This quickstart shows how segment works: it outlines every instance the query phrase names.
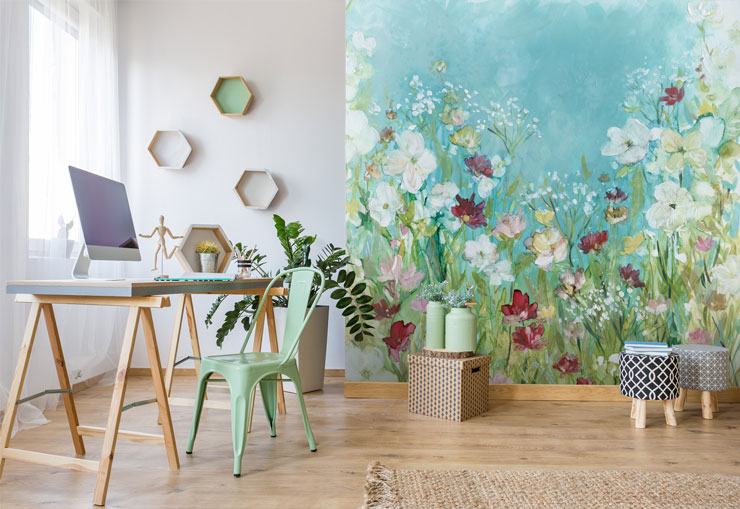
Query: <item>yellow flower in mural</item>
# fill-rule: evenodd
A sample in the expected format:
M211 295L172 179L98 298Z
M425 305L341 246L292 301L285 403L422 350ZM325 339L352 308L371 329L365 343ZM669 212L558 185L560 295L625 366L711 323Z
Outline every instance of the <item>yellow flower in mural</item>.
M549 271L553 262L558 262L562 261L567 257L568 251L568 247L567 240L557 228L548 228L542 231L535 231L531 238L525 240L525 245L532 254L536 255L535 264L539 267Z
M467 149L471 153L478 150L480 148L481 136L472 126L468 125L448 136L450 141L450 142L454 144Z
M361 220L359 213L366 213L367 211L363 204L357 199L354 199L346 202L346 206L347 220L355 226L360 226Z
M684 137L680 134L670 129L667 129L662 132L660 139L662 148L671 155L666 165L666 170L671 172L683 170L686 163L695 168L703 168L707 162L708 158L708 154L706 150L701 147L701 131L693 131Z
M546 226L551 226L554 218L554 211L547 209L549 210L537 210L535 213L535 217L537 221Z
M634 236L623 236L622 248L621 255L629 255L635 252L640 246L644 242L645 238L642 232L640 232Z
M715 104L711 104L706 101L704 101L698 105L698 115L700 116L708 114L715 114L717 108Z
M544 319L548 319L554 316L556 310L554 306L550 305L552 306L543 307L539 309L538 310L538 317Z

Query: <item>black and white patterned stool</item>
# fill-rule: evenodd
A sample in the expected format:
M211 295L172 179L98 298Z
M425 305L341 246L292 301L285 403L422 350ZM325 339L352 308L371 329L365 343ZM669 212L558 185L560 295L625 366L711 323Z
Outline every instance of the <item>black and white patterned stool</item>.
M620 382L620 393L633 399L632 405L631 418L635 420L635 428L646 428L646 400L658 400L663 401L666 424L673 426L677 425L673 408L673 402L679 395L679 361L677 356L672 354L666 357L630 354L622 352L619 358Z
M708 345L687 344L673 346L673 351L679 358L679 381L680 393L675 405L675 410L683 411L688 390L696 390L701 391L702 415L705 419L713 419L713 412L718 412L718 406L716 392L725 390L729 388L730 371L729 352L726 348Z

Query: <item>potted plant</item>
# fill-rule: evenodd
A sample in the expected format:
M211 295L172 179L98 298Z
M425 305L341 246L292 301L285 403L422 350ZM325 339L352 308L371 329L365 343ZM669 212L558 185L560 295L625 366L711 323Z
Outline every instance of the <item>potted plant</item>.
M450 311L445 320L445 340L446 350L457 352L466 352L475 351L477 344L477 321L475 316L467 307L473 296L473 289L471 287L464 290L451 291L446 294L444 301L450 307Z
M200 263L201 272L217 272L217 267L218 257L220 250L218 245L212 241L202 240L196 246L196 252L198 255Z
M373 327L369 322L374 319L371 297L365 294L366 284L356 279L356 273L346 268L349 260L345 250L331 244L325 245L314 261L311 257L311 249L316 240L316 235L306 235L300 222L286 223L282 217L273 215L276 235L284 251L286 263L278 272L297 267L315 267L324 274L326 292L347 319L346 325L348 333L360 338L371 335ZM321 389L323 384L328 326L329 307L318 305L315 309L302 334L297 359L304 393ZM226 312L224 320L216 332L217 344L219 348L228 334L240 323L246 332L249 328L258 304L258 296L246 296L234 304L234 308ZM241 253L243 257L251 260L251 274L260 277L271 277L271 273L265 269L266 256L258 253L256 247ZM287 296L274 296L272 300L275 311L275 319L279 342L282 341L288 300ZM214 302L206 318L206 325L212 325L213 315L227 296L222 294ZM318 293L318 277L309 298L309 306ZM294 392L293 384L284 383L285 389Z
M445 349L445 311L443 302L446 294L445 285L446 287L447 281L425 284L418 295L420 299L424 299L428 301L426 309L426 330L425 347L432 349Z

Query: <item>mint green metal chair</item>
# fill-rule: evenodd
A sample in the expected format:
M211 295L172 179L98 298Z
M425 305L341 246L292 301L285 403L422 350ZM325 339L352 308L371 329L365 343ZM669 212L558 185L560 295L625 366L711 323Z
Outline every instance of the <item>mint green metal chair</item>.
M294 383L302 415L305 431L311 451L316 452L316 445L306 411L296 359L296 355L301 334L324 290L325 278L321 272L312 268L295 268L281 273L272 280L265 291L254 317L259 316L272 288L279 279L290 276L287 313L281 353L261 352L244 353L257 321L254 319L238 354L219 355L202 358L194 408L194 414L186 452L191 455L202 411L207 384L212 374L216 373L222 376L230 388L232 432L234 455L234 476L239 477L241 473L241 461L246 441L250 418L252 397L258 384L272 437L276 437L277 392L278 374L284 375ZM308 309L313 279L318 275L321 281L318 293Z

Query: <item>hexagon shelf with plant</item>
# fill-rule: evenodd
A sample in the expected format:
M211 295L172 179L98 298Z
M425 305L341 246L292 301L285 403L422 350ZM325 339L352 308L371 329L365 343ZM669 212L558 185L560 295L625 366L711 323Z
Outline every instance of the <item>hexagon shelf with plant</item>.
M184 167L188 160L192 152L192 148L189 142L183 133L178 130L158 130L154 135L148 147L148 150L158 167L166 169L180 169Z
M235 190L245 207L256 209L264 209L268 208L278 192L278 188L269 171L267 170L245 170L236 185Z
M206 241L215 243L219 247L217 266L217 272L222 273L226 272L230 264L233 253L230 242L223 229L218 225L208 225L192 224L188 228L180 244L175 251L175 255L185 271L186 272L201 272L200 262L196 249L200 242Z
M211 97L219 111L222 115L231 116L245 115L247 112L254 98L252 93L243 77L238 76L232 77L219 77L211 95Z

